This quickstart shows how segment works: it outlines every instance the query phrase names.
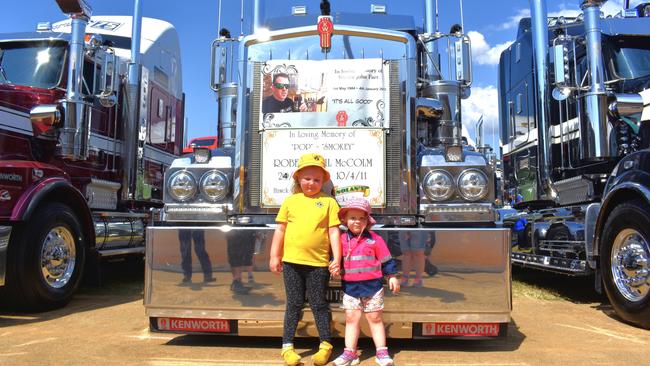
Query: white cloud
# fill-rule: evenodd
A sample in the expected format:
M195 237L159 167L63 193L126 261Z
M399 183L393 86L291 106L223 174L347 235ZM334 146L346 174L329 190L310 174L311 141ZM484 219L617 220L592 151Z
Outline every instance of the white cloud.
M513 43L510 41L492 47L487 43L484 36L480 32L474 31L469 31L467 34L471 40L472 54L475 63L482 65L497 65L502 51L509 47Z
M576 2L572 1L573 2L565 2L559 4L559 9L548 13L548 16L557 17L557 16L574 17L578 16L582 12ZM614 15L618 14L623 9L624 5L624 0L610 0L603 5L601 10L605 16ZM633 0L631 3L632 4L636 3ZM629 5L632 7L633 5Z
M605 15L614 15L620 13L624 6L624 1L622 0L611 0L609 1L603 5L602 10Z
M519 22L522 18L529 17L530 17L530 9L526 8L522 8L524 9L519 9L517 13L513 16L510 16L506 22L497 27L497 29L502 30L512 29L518 27Z
M485 87L472 87L471 95L468 99L462 100L462 111L463 135L467 137L470 141L476 139L476 124L483 115L483 143L491 145L497 151L499 146L498 127L498 92L496 87L491 86Z

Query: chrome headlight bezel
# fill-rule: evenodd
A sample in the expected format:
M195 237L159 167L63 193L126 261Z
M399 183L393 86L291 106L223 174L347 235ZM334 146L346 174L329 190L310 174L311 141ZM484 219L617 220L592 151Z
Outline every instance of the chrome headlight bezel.
M473 202L478 201L486 197L490 190L489 187L489 180L485 173L478 169L466 169L459 174L456 183L457 188L458 192L463 199ZM478 185L472 184L468 185L465 179L469 174L475 174L475 176L480 178L483 182L483 186L479 187ZM476 193L470 192L469 189L476 189L477 187L481 189Z
M173 200L180 202L185 202L195 197L198 189L196 181L194 177L189 171L185 170L179 170L171 175L168 181L168 193ZM178 179L186 179L185 183L186 187L186 193L180 194L174 190L175 182Z
M424 191L428 198L435 202L439 202L444 201L450 199L453 195L455 191L454 180L450 173L444 170L438 169L427 172L423 181L423 187ZM442 194L436 193L434 189L439 189L443 186L433 187L432 188L433 182L436 178L440 179L441 178L448 182L448 186L447 191ZM440 180L437 181L440 183Z
M200 189L201 193L205 199L211 202L216 202L223 199L229 193L230 183L227 175L219 170L214 169L206 172L202 176L200 180ZM221 182L218 188L211 184L210 180L214 180L218 178ZM209 191L213 188L221 189L216 194Z

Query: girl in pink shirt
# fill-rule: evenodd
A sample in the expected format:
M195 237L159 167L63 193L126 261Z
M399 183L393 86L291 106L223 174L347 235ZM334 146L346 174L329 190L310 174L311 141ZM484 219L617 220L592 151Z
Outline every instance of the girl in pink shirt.
M376 355L375 362L381 366L388 366L393 365L393 361L388 352L382 314L384 303L384 292L382 280L384 275L389 277L389 289L394 293L400 292L400 281L394 276L397 272L396 263L392 257L383 239L369 229L376 222L371 216L371 206L364 198L350 200L339 212L339 217L349 230L341 235L343 267L342 276L342 286L344 294L342 303L342 307L346 312L345 347L344 351L332 364L339 366L356 365L360 363L357 353L357 343L360 332L361 313L365 313L376 348Z

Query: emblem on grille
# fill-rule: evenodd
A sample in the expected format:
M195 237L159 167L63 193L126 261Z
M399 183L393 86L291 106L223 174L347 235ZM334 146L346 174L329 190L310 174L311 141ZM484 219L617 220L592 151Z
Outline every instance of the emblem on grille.
M318 16L318 22L317 27L320 39L320 45L323 51L323 52L327 52L331 47L331 38L333 30L333 26L332 17L328 16Z

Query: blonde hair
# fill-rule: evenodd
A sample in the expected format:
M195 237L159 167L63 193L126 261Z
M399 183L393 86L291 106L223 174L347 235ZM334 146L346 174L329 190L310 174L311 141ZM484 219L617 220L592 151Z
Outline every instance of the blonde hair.
M301 189L299 181L299 177L295 178L294 177L291 188L291 192L294 194L298 193L302 193L302 189Z

